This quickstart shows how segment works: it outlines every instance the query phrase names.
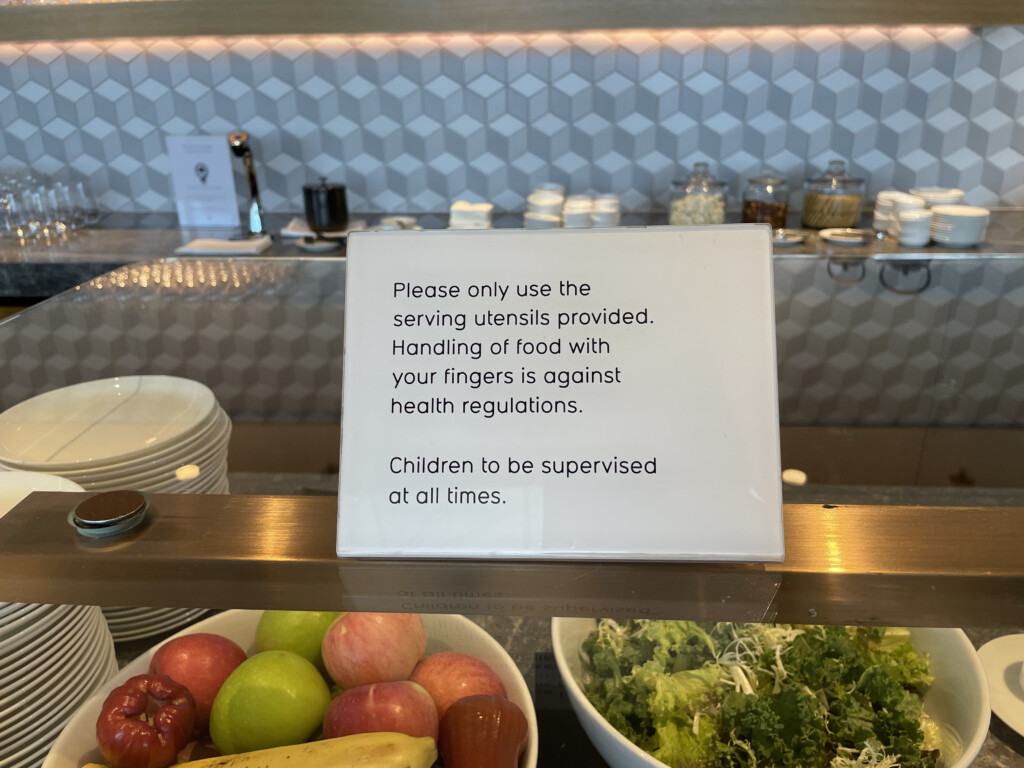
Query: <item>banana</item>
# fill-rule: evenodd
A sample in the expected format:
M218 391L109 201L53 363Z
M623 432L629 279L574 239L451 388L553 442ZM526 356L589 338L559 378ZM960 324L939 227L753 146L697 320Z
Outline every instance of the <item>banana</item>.
M179 764L171 768L287 768L376 768L431 768L437 757L435 741L429 737L418 738L398 733L383 732L353 735L294 745L204 759Z

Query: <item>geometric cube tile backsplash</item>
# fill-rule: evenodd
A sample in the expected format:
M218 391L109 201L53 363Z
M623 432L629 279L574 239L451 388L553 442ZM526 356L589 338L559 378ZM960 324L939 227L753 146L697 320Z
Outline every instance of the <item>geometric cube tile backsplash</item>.
M663 209L672 183L699 161L708 161L737 197L746 178L767 165L787 175L794 189L833 158L846 159L853 174L867 178L869 191L927 185L962 187L970 203L1024 206L1024 26L980 28L944 27L667 30L510 35L316 36L105 40L0 45L0 165L29 165L57 179L88 182L105 210L173 211L166 143L167 135L250 133L265 209L276 212L302 210L301 186L321 176L347 184L352 210L442 212L456 199L492 201L501 210L522 210L531 183L560 181L573 193L616 192L628 211Z

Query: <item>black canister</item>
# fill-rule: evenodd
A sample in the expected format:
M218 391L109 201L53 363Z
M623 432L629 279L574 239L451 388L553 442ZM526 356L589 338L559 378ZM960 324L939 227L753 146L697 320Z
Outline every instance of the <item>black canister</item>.
M324 233L340 233L346 230L348 223L348 214L345 185L328 183L325 177L321 177L319 185L303 185L305 215L308 226L319 237L324 237Z

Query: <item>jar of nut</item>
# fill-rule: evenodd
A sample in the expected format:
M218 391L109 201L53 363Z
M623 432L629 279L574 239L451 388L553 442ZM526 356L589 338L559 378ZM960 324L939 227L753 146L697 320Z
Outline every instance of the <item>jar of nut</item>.
M693 172L687 180L673 182L673 188L669 206L669 224L674 225L711 225L722 224L725 220L726 186L724 182L717 181L710 173L708 163L695 163Z
M823 176L806 180L802 219L803 226L811 228L855 227L859 222L864 191L864 184L863 180L850 177L846 172L844 162L840 160L831 160Z
M765 169L760 175L749 179L748 184L743 193L742 210L742 223L769 223L773 229L785 228L786 223L789 190L786 180L778 173Z

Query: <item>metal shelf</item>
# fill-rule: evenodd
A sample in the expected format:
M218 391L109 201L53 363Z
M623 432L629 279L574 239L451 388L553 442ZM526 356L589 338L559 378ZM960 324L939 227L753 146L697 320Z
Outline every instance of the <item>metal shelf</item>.
M460 32L485 33L610 29L763 26L944 24L987 25L1018 24L1024 22L1024 7L1019 3L991 0L964 3L959 0L932 0L926 8L910 3L893 3L888 0L849 0L843 3L823 3L818 0L641 0L625 3L618 0L523 0L517 3L492 0L302 0L297 4L266 0L157 0L142 2L13 6L0 8L0 41L19 41L152 36L407 33Z
M335 497L154 495L147 521L137 529L107 540L82 538L67 523L67 511L90 494L34 493L0 520L0 601L125 605L404 611L529 616L598 616L934 626L1008 626L1024 618L1024 562L1019 553L1024 536L1024 508L824 505L791 503L785 507L786 561L767 565L643 562L352 560L334 556L336 503Z

